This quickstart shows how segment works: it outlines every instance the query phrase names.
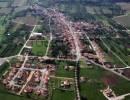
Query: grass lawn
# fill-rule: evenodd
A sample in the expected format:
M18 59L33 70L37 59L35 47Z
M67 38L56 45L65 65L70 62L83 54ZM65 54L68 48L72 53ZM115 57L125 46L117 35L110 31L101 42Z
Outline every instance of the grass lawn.
M98 79L102 77L104 74L104 70L99 68L95 66L94 67L96 68L81 68L80 71L80 76L83 76L94 79Z
M53 93L52 100L74 100L75 99L75 95L74 92L68 91L63 91L56 89L52 91L54 92Z
M46 52L48 41L37 41L33 43L32 48L32 54L38 56L44 56Z
M73 66L73 63L72 65L67 63L68 62L58 62L56 73L56 76L63 77L68 77L73 78L74 76L74 70L65 70L64 67L67 66Z
M58 78L54 77L56 78L51 78L51 81L50 81L53 86L51 87L57 88L55 89L61 88L61 82L63 82L64 80L65 82L66 78ZM71 81L73 84L69 87L71 88L68 88L69 91L73 91L74 89L74 84L74 79L67 79L70 83Z
M72 77L73 79L74 75L74 71L66 71L63 67L59 67L57 71L56 72L56 76L63 77L70 77L71 78Z

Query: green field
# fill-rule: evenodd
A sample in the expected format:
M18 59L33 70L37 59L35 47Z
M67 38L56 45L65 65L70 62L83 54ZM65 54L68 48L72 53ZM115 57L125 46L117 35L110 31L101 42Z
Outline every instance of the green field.
M56 76L63 77L68 77L73 78L74 76L74 70L70 70L69 72L69 70L65 70L64 67L67 66L71 66L75 67L75 63L71 64L68 63L64 61L65 62L58 62L57 65Z
M115 64L118 64L123 67L123 66L127 66L123 63L124 62L129 65L130 63L129 58L130 60L129 53L130 52L127 46L129 46L129 42L130 42L128 37L128 39L126 38L107 38L105 39L101 39L103 40L98 42L100 46L104 51L106 54L106 60ZM116 57L118 56L115 56L112 52L108 50L104 44L104 43L117 55L123 60L123 62L120 61L122 60L118 60L120 59ZM125 42L125 46L124 44Z
M74 92L68 91L63 91L56 89L52 91L54 92L53 93L52 100L74 100L75 96Z
M88 98L88 100L95 100L95 98L98 100L106 100L102 93L100 91L101 87L102 89L102 84L100 83L88 83L86 84L85 83L81 84L81 88L80 86L81 91L82 92L80 92L82 97Z
M24 97L18 96L14 94L7 92L8 90L5 89L2 85L1 83L0 86L0 99L3 100L11 100L9 99L16 100L30 100L32 99L28 99Z
M88 68L81 68L80 71L80 76L82 76L90 79L94 82L89 82L81 83L80 85L80 89L81 91L80 92L82 97L87 97L88 100L94 100L96 98L98 100L106 100L102 93L99 91L104 88L104 84L100 81L101 78L104 73L102 69L97 68L96 66L93 67L96 67L96 68L88 69L90 68L86 69Z
M95 100L93 99L97 98L97 100L106 100L102 93L99 91L105 88L109 85L114 91L117 94L115 95L120 95L125 94L130 92L130 86L129 88L130 82L126 81L126 80L121 78L110 72L104 70L96 66L93 66L93 68L81 68L80 71L80 76L83 76L87 78L87 81L83 83L80 84L81 94L82 97L87 97L88 99L89 100ZM107 80L107 82L105 81L103 80ZM93 95L94 93L94 97Z
M44 56L46 52L48 41L37 41L33 43L32 48L32 54L38 56Z

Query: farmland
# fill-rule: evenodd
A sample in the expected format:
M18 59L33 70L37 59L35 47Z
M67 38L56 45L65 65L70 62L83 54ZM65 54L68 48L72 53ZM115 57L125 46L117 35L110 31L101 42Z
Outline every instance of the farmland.
M8 27L11 27L7 29L9 30L6 30L6 34L3 35L5 36L3 36L5 40L2 40L1 43L2 47L1 45L0 56L4 56L15 55L18 53L22 46L24 42L23 38L26 38L26 40L30 32L30 28L31 29L33 28L24 25L20 25L19 27L19 25L14 23L10 23ZM25 31L22 30L25 29Z
M129 18L130 20L130 13L129 15L130 11L130 3L117 3L117 5L118 5L127 13L124 15L118 16L113 18L113 19L122 25L123 25L128 28L130 28L130 24L128 23L130 23Z
M6 29L5 29L7 25L7 20L10 18L7 16L0 16L0 23L1 21L0 26L0 34L4 34L4 33Z
M129 92L128 88L125 88L129 86L127 85L130 85L130 83L121 78L120 78L116 76L111 73L105 71L105 70L98 68L100 67L94 66L91 68L81 68L80 71L80 75L81 77L85 77L86 78L86 82L81 83L81 95L82 97L86 97L86 93L87 94L87 98L89 99L93 99L92 100L96 97L96 98L100 98L100 100L106 100L102 94L101 94L100 90L101 90L107 87L108 84L113 90L114 90L117 95L119 95L124 94ZM93 92L96 95L94 96L93 97ZM87 91L88 90L90 91Z
M12 9L10 8L1 8L0 10L0 14L6 14L4 15L10 14Z
M58 7L60 11L68 15L74 20L80 20L80 19L88 21L89 20L99 20L95 18L99 15L109 17L117 16L122 14L124 13L121 8L120 6L116 5L115 5L112 3L109 4L108 2L108 4L104 2L100 4L101 3L97 1L97 3L95 3L96 1L89 2L91 1L87 0L89 1L81 1L81 2L78 0L77 1L72 3L72 1L70 1L66 0L66 2L62 1L64 2L60 1L57 2L53 1L54 2L48 1L47 3L47 0L41 1L43 0L39 0L40 2L44 2L45 3L41 3L45 6L54 6L54 5ZM79 11L80 13L80 14L78 13Z
M10 3L6 2L0 2L0 7L8 7L8 4Z
M36 25L38 21L37 18L36 18L32 16L28 15L24 17L17 17L16 19L12 20L17 23L26 24L27 25L32 26Z
M33 25L37 23L37 21L33 18L29 16L28 18L28 16L24 18L20 17L18 19L18 16L16 22L13 22L13 19L12 19L15 14L15 13L16 12L12 13L13 9L14 11L15 9L10 6L15 6L16 9L17 9L22 6L25 6L29 3L25 0L23 0L19 2L19 0L6 0L2 1L4 0L0 1L0 23L1 21L0 26L0 55L1 57L15 55L17 54L23 45L23 44L28 37L28 35L29 35L32 28L31 26L26 26L29 25ZM29 19L31 20L26 20ZM23 25L26 24L28 25ZM22 20L22 24L21 22Z
M14 0L13 4L11 5L15 7L16 6L17 7L18 6L22 6L26 5L27 1L28 0L24 0L18 1L20 0Z
M128 28L130 28L130 23L129 18L130 20L130 14L127 14L127 15L115 17L114 20Z
M121 6L124 11L125 9L126 13L130 13L130 3L117 3L117 5Z
M110 52L109 53L109 49L108 51L105 46L104 47L103 42L107 44L108 47L114 52L119 55L120 59L121 57L122 59L125 63L130 64L129 60L130 58L129 57L129 53L130 53L128 49L126 48L129 48L129 44L130 40L129 42L126 37L126 39L124 38L118 39L114 38L116 39L108 38L110 39L105 38L107 39L101 39L104 41L102 42L100 41L99 43L102 48L108 55L113 63L118 64L120 63L120 65L125 66L127 66L122 63L121 62L119 59L115 59L118 58ZM124 46L124 41L126 43Z

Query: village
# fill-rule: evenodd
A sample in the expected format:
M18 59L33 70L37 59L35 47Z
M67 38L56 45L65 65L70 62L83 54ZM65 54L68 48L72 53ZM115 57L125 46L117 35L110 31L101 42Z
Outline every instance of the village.
M123 85L130 81L130 66L115 52L104 42L105 36L103 32L110 32L111 38L121 38L120 33L116 32L114 28L107 26L100 22L71 21L70 19L61 12L59 12L57 8L45 8L38 4L33 4L30 8L34 15L40 16L40 18L45 20L45 22L42 20L46 25L49 31L45 32L40 32L36 30L43 25L36 24L30 27L32 28L27 39L22 47L16 55L7 57L3 57L2 59L9 63L9 67L4 73L1 78L1 82L8 91L17 95L26 96L32 99L33 98L39 100L43 99L48 100L52 97L57 93L62 93L62 91L69 93L71 95L69 100L75 99L78 100L82 100L82 91L90 91L85 88L81 88L87 84L95 83L99 84L100 88L94 90L102 95L103 100L124 100L126 96L129 96L130 94L129 90L124 93L124 90L121 94L117 92L119 88L115 89L117 84L121 79ZM119 64L114 61L107 60L110 56L105 56L107 55L106 51L109 51L111 55L122 64ZM98 75L94 74L100 69L101 71L99 77L95 79ZM93 75L89 70L93 72L95 71ZM87 99L87 93L85 97Z

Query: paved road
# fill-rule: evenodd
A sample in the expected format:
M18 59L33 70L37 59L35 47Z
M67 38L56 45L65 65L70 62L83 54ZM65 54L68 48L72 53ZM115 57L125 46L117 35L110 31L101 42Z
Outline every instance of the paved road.
M26 45L30 39L37 25L35 25L34 28L33 28L31 33L29 37L22 48L21 49L19 53L18 52L18 57L20 55Z
M116 72L112 69L105 67L104 63L103 65L101 65L91 60L84 58L88 61L89 61L94 64L101 67L102 68L115 74L129 81L130 81L130 79L121 74ZM124 65L128 66L117 54L112 51L111 51ZM89 41L94 50L95 50L91 41L89 37L85 34L86 37ZM106 44L102 41L105 46L109 49L110 49ZM100 39L102 40L101 37Z
M112 69L108 68L103 65L101 65L97 63L92 60L86 59L85 57L85 59L93 64L94 64L102 68L115 74L129 81L130 81L130 79L121 74L116 72Z
M28 54L27 56L26 54L25 59L21 67L15 75L10 82L10 85L14 85L14 79L18 76L19 72L23 69L25 64L28 59Z
M49 25L50 33L50 37L46 51L45 56L47 56L51 43L52 39L53 39L51 26L50 24L51 22L51 16L49 16Z
M23 85L21 89L18 93L18 95L20 95L28 83L31 79L35 71L31 71L29 77L27 79L26 83Z
M76 49L75 47L76 53L76 58L77 56L76 61L75 74L75 80L76 94L76 98L77 100L81 100L79 88L79 82L78 84L79 79L78 81L78 75L77 77L78 73L78 69L77 71L78 68L76 67L79 67L78 64L80 57L81 59L81 55L80 48L79 47L77 38L73 29L72 28L72 27L69 21L65 20L65 18L59 18L59 19L63 24L67 26L70 32L71 36L72 36L74 41L73 41L75 44Z

